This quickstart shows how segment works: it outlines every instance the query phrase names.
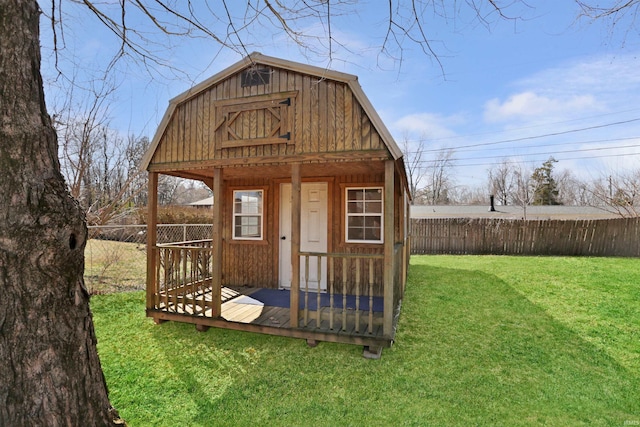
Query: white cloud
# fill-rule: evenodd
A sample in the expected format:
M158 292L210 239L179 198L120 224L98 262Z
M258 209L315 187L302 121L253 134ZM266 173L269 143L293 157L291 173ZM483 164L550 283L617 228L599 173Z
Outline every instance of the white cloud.
M499 122L517 119L528 120L526 119L535 120L541 118L547 118L551 117L556 118L581 111L592 111L598 108L598 104L596 98L589 94L579 95L575 95L567 97L553 97L540 95L532 91L525 91L511 96L504 101L494 98L487 102L484 107L484 119L488 122Z
M457 135L451 126L459 125L465 120L460 116L444 116L439 114L427 113L417 113L405 116L397 120L393 124L393 128L401 132L407 132L418 137L424 137L430 139L437 139L453 137Z
M505 98L493 98L485 103L483 112L484 120L489 123L500 123L511 121L554 122L626 110L635 105L634 100L640 88L640 75L637 71L637 57L633 55L620 55L616 57L602 56L581 58L568 61L532 74L511 84L516 90Z
M628 54L630 55L588 57L570 61L534 74L516 83L522 88L538 88L542 93L549 94L564 95L580 93L589 93L601 96L609 94L626 95L631 90L636 90L640 88L640 75L637 71L637 54Z

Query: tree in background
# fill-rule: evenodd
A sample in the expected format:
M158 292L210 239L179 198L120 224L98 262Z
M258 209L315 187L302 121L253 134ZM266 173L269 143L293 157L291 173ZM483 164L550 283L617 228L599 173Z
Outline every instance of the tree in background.
M425 150L427 138L423 136L413 142L405 130L401 144L410 192L412 199L412 204L417 205L424 204L433 205L450 203L454 194L454 186L453 171L455 167L454 155L455 151L451 149ZM433 159L427 158L427 151L433 154Z
M553 172L557 186L560 205L572 205L577 206L581 205L580 201L583 197L582 189L580 181L576 177L570 170L565 169L565 170Z
M79 201L86 211L91 204L93 196L90 190L93 180L91 176L94 163L101 146L108 146L108 123L109 99L116 88L111 81L104 79L98 79L90 84L86 90L79 90L75 81L62 81L68 83L62 91L66 94L59 105L53 105L52 110L53 124L58 135L59 153L61 169L69 187L71 195Z
M601 207L622 217L635 217L640 216L640 169L636 169L628 172L621 172L601 177L593 181L589 187L589 193L591 197L590 204L597 207Z
M474 187L464 186L458 186L454 187L454 191L451 192L451 204L474 205L489 205L490 201L490 197L492 193L488 185L482 186L483 185Z
M407 174L410 192L412 200L412 204L419 204L423 203L423 193L421 190L420 184L425 176L425 169L423 159L424 151L424 147L426 140L424 137L412 143L409 138L408 132L404 131L403 135L402 144L401 142L405 166Z
M442 149L436 152L434 160L431 160L427 163L425 176L427 180L424 190L424 196L427 204L432 205L445 204L449 204L451 200L450 198L454 185L453 170L455 166L453 155L455 153L453 149Z
M518 164L514 168L515 191L513 193L513 198L516 204L523 209L523 219L527 219L527 207L532 203L534 196L534 187L532 177L533 175L530 170L522 164Z
M496 165L488 171L488 177L491 194L493 194L500 205L506 206L510 204L513 197L513 193L515 186L515 168L512 162L508 159L503 159L501 163Z
M70 80L65 88L66 96L61 105L53 107L53 124L58 135L61 170L65 178L72 196L77 199L85 212L89 225L101 225L126 217L134 208L146 205L147 174L139 169L139 164L149 144L148 138L130 135L125 139L109 125L110 98L115 90L115 85L106 79L91 82L89 91L77 90L76 82Z
M551 157L539 167L534 170L531 176L533 191L532 205L558 205L562 203L559 200L559 192L556 180L553 175L553 170L554 164L558 161Z

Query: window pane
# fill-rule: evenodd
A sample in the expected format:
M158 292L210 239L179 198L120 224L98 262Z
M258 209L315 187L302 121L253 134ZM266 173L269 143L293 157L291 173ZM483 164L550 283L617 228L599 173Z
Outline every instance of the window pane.
M365 192L365 196L366 200L382 200L382 190L378 188L374 188L376 189L368 189L364 190Z
M263 198L263 192L261 191L255 191L257 192L253 192L249 193L249 197L252 198L250 202L252 211L249 213L253 213L262 214Z
M364 190L358 189L348 189L347 192L348 196L348 200L361 200L364 198L363 191Z
M262 239L262 222L263 200L263 190L255 190L253 191L234 191L234 222L233 237L240 239Z
M238 212L240 213L249 214L254 214L259 213L258 205L253 201L248 201L243 203L242 208L242 212Z
M364 217L360 216L352 216L348 218L348 224L349 228L354 227L363 227L364 225Z
M234 237L241 238L260 238L261 222L261 217L257 216L237 216L235 224Z
M348 233L348 239L351 240L363 240L364 236L364 229L362 228L349 228Z
M364 226L368 228L380 228L381 222L381 217L377 216L366 216L368 217L364 217Z
M364 233L365 235L364 240L372 240L376 241L381 240L381 231L379 227L377 228L365 228Z
M359 202L349 201L348 204L348 213L360 213L364 212L364 202Z
M262 191L234 191L234 213L239 214L243 213L254 214L262 214L262 197L263 199Z
M242 221L242 237L259 237L259 233L260 227L259 228L260 221L260 217L243 217L241 223Z
M368 188L350 188L346 190L346 240L352 242L356 242L360 241L373 243L382 242L383 189L379 187L377 188L370 187Z
M368 213L382 213L382 202L376 201L372 201L374 202L367 202L366 204L366 208L365 212Z

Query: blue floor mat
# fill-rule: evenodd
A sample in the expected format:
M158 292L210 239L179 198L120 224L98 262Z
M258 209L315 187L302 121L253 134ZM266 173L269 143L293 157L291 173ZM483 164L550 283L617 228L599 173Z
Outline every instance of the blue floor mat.
M260 289L249 296L249 297L261 302L266 306L270 306L288 308L290 305L290 290L266 289ZM308 299L308 309L313 310L317 309L317 292L309 292ZM373 299L373 312L383 312L383 298L375 296ZM359 310L369 311L369 296L359 296ZM320 293L320 307L330 307L330 297L328 293ZM356 295L347 295L346 305L347 309L356 309ZM334 294L334 308L342 308L343 298L343 294ZM302 310L305 300L305 291L300 291L300 307Z

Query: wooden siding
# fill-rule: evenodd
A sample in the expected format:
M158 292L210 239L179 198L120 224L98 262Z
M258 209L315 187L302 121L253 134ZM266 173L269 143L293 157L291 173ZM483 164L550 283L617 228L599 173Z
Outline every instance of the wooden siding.
M277 268L277 225L275 221L274 188L273 181L261 178L236 180L225 182L223 192L225 198L223 202L223 251L222 258L223 284L234 286L253 286L269 288L276 288L278 283ZM263 241L252 241L234 240L232 235L233 207L233 190L265 189L263 210L264 230Z
M269 84L247 87L241 87L241 72L234 74L176 106L149 165L156 170L161 170L161 164L179 164L183 167L212 160L275 157L281 162L300 156L344 152L386 150L385 144L349 87L346 83L316 77L278 68L273 68ZM291 105L287 106L279 103L288 99ZM290 131L290 140L283 137Z
M290 181L290 177L283 176L275 178L234 179L224 182L223 234L224 238L222 259L223 284L227 286L241 286L248 285L269 288L278 288L278 272L279 206L279 183ZM384 244L357 244L345 242L345 211L344 188L351 186L384 186L384 174L354 175L343 175L331 178L315 178L314 180L327 181L329 185L328 202L328 252L335 253L373 255L382 255L384 251ZM232 195L234 189L261 189L265 189L264 212L264 241L233 241L232 236ZM355 293L354 287L358 262L362 280L368 283L370 273L368 262L353 259L348 261L348 286L347 293ZM373 263L373 294L381 297L383 290L383 260L375 259ZM342 283L343 273L341 264L335 266L336 283ZM340 287L336 292L343 292Z
M336 178L332 200L333 208L331 221L336 229L330 236L335 253L377 255L384 255L384 244L368 244L346 243L345 238L345 188L361 186L384 186L384 173L367 175L343 175ZM355 293L354 285L358 267L357 263L361 263L359 267L364 281L369 282L370 267L362 260L353 260L348 262L348 268L347 293ZM382 259L375 259L373 263L373 291L375 296L383 296L383 270L384 264ZM342 265L335 265L335 273L338 278L343 276ZM338 288L336 292L342 292L342 288Z

